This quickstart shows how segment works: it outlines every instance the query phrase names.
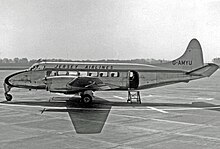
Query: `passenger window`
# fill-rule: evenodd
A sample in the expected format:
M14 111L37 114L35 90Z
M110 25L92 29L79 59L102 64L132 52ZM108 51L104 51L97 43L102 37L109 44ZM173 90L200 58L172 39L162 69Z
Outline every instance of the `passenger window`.
M54 71L53 74L54 76L58 76L58 71Z
M77 76L78 74L78 72L76 71L69 71L69 75L73 76Z
M99 75L101 77L108 77L108 72L100 72Z
M59 75L63 76L64 75L68 75L69 74L68 71L59 71L58 74Z
M88 72L88 76L97 76L98 73L96 72Z
M119 77L119 72L111 72L110 75L112 77Z
M80 71L79 73L78 71L78 76L85 76L83 77L87 76L87 72L85 71Z

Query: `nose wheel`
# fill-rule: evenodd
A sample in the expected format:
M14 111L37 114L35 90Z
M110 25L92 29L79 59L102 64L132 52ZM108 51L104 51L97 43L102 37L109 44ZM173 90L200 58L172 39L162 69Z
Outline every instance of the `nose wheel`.
M7 94L6 92L5 97L7 101L11 101L12 99L12 95L11 94Z

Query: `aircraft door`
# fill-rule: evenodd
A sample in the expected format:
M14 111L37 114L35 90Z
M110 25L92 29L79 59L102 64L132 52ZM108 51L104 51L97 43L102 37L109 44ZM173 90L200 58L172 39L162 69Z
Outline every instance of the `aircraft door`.
M139 85L139 75L137 71L129 71L129 88L137 89Z

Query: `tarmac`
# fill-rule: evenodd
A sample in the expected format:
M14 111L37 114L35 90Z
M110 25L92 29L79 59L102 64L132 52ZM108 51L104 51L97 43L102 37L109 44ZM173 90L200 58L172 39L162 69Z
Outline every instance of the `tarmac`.
M3 94L0 96L1 100L0 105L0 148L5 149L36 149L40 148L49 149L97 148L95 149L112 148L116 149L127 148L176 149L205 149L209 148L216 149L220 148L220 100L216 99L219 95L208 97L199 97L194 94L198 90L191 90L186 93L187 87L184 92L180 92L185 84L172 87L166 87L149 90L143 90L141 93L142 104L138 104L135 100L131 103L127 103L127 92L98 92L95 94L96 98L92 104L88 106L82 104L77 96L72 98L49 93L45 91L29 91L22 89L15 89L12 93L15 99L9 103L5 101Z

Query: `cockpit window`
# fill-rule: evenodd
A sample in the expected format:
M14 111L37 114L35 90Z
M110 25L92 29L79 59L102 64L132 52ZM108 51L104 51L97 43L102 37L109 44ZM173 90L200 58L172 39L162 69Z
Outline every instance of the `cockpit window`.
M28 69L31 71L35 70L35 66L37 65L33 65Z
M37 70L43 70L45 66L43 65L37 65L36 71Z
M41 70L42 70L46 67L43 65L35 64L29 68L30 71Z

